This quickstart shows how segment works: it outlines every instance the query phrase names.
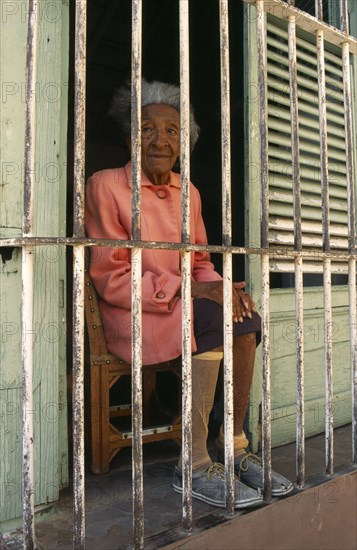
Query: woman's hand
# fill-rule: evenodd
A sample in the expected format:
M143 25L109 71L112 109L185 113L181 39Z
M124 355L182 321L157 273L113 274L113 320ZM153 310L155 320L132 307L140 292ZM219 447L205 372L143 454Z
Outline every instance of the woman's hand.
M232 301L233 319L236 322L243 322L243 318L247 316L252 318L252 313L256 311L255 305L250 295L242 290L246 286L246 282L240 282L238 283L233 283ZM191 284L191 296L194 298L204 298L212 300L223 306L223 280L218 281L204 282L196 282L194 280Z

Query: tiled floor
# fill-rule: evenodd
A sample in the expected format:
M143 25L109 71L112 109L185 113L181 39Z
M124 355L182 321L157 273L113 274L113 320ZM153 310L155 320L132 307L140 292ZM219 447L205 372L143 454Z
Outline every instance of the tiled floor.
M131 462L131 450L127 448L120 452L113 461L110 472L104 475L98 476L88 473L86 480L86 549L91 550L112 550L130 546L132 538ZM173 469L178 453L178 447L172 442L167 441L159 444L152 444L144 447L145 527L145 534L147 538L146 548L159 548L166 537L159 534L170 532L172 537L180 532L181 516L181 496L175 493L171 486ZM71 489L63 491L55 513L36 523L36 534L41 548L48 550L68 550L72 548L72 504ZM308 484L314 483L315 476L320 477L324 475L325 465L324 434L306 439L306 474ZM290 444L272 450L273 468L293 480L295 479L295 444ZM346 426L335 430L335 468L351 461L351 426ZM213 523L217 517L222 518L224 511L216 509L199 501L194 501L193 508L195 522L203 525ZM8 536L4 536L7 547L14 550L20 547L13 537L12 543Z

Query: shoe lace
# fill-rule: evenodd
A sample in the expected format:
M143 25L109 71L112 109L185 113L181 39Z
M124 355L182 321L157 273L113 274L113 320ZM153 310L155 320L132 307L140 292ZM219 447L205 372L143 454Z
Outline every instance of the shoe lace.
M216 462L215 462L208 468L207 473L207 477L209 481L210 477L215 476L223 480L225 479L225 468L223 464Z
M241 471L245 472L248 470L249 466L249 461L250 461L261 466L262 462L261 458L249 452L244 456L240 462L239 469Z

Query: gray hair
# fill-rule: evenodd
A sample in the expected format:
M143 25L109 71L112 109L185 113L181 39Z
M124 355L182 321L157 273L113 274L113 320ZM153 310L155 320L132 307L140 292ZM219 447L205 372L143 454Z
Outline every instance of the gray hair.
M149 83L144 79L142 79L141 107L153 104L165 104L173 107L180 113L180 88L177 86L157 81ZM129 136L131 132L131 89L130 84L129 82L115 91L109 113L116 121L119 125L125 138ZM199 136L200 129L194 118L192 106L190 106L190 149L192 153Z

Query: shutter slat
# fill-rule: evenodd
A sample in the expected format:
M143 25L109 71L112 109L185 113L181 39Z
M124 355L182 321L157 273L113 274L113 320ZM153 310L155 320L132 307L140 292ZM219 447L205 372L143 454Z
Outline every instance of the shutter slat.
M268 15L267 55L268 117L269 204L269 242L273 245L290 248L294 246L294 236L295 224L293 208L293 198L290 103L288 37L285 22L279 20L278 27ZM322 215L320 141L319 126L319 102L317 92L317 47L312 41L316 39L311 34L311 42L307 40L308 34L298 31L297 46L299 142L302 246L321 252L323 243L322 234ZM329 45L325 44L325 64L327 91L327 129L329 185L329 213L331 248L338 250L348 250L347 194L346 189L346 154L342 67L341 51L336 47L329 51ZM294 261L291 259L271 258L271 270L294 272ZM304 272L322 272L322 265L315 261L304 261ZM346 261L333 262L332 272L346 273Z

